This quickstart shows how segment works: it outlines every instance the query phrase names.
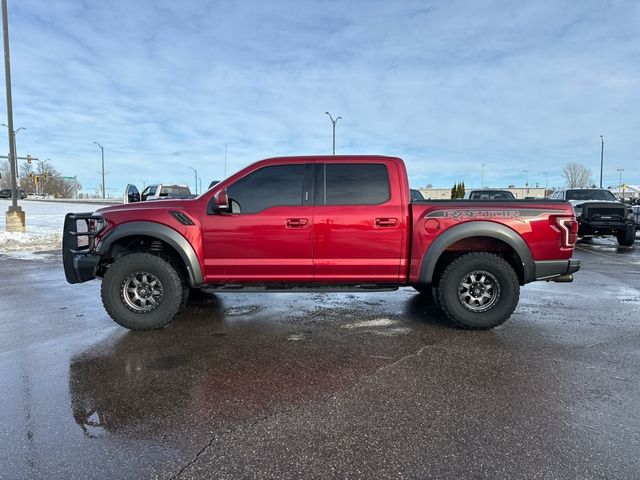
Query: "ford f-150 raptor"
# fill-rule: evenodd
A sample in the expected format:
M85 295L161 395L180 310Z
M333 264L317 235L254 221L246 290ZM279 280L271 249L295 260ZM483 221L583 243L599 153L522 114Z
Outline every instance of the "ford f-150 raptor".
M572 206L564 201L412 201L405 166L400 158L377 156L316 156L266 159L249 166L195 198L104 207L92 213L71 213L66 216L63 235L63 261L67 281L72 284L102 277L101 297L107 312L119 324L133 330L158 329L168 324L186 303L190 287L205 287L222 290L267 291L342 291L351 289L376 292L411 286L425 295L435 295L439 307L455 325L470 329L491 329L508 319L518 304L520 286L539 279L571 282L580 262L571 258L579 229Z

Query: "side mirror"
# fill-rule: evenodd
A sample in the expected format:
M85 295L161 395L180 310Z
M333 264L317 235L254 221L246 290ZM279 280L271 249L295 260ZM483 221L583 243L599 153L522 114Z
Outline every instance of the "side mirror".
M220 213L229 211L229 200L228 195L226 187L225 189L218 191L214 196L211 203L211 207L212 213Z

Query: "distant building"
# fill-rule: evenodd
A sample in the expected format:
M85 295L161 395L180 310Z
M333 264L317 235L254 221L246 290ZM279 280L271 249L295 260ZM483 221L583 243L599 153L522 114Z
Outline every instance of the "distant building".
M621 197L626 198L640 198L640 185L624 185L623 188L617 188L611 189L611 192Z
M503 190L511 191L517 199L523 199L527 197L544 198L551 193L551 190L543 188L525 187L519 188L499 188ZM423 188L419 189L425 199L432 199L436 200L441 199L451 199L451 188L433 188L429 189ZM478 187L465 187L466 192L473 190L482 190Z

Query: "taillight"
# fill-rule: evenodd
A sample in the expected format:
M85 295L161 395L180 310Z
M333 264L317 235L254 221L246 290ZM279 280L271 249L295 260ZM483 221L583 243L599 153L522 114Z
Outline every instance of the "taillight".
M562 247L571 248L575 246L577 240L578 232L578 223L575 217L555 217L556 224L559 228L562 233L561 241L562 243Z

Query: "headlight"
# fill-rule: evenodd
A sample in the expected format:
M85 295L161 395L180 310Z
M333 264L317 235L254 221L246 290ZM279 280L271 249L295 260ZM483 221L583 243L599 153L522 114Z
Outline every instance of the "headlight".
M634 213L632 209L629 209L627 214L627 218L631 220L634 220Z
M582 212L582 207L580 206L575 206L574 209L576 217L580 216Z

